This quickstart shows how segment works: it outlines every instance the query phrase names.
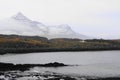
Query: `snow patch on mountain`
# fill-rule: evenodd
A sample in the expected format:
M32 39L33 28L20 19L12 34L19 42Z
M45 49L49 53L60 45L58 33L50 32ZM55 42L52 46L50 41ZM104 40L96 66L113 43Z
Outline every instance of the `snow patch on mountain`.
M47 26L37 21L33 21L28 18L21 13L19 11L19 13L9 18L8 18L1 20L0 21L0 34L13 34L20 35L35 36L40 36L50 38L74 38L87 39L88 37L84 35L79 34L73 31L69 25L65 24L54 26Z

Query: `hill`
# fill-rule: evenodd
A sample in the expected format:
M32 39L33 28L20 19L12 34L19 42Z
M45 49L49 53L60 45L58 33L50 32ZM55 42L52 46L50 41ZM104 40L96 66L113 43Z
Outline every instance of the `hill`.
M22 53L39 52L43 52L64 51L87 51L92 50L90 51L103 50L120 50L120 40L109 40L99 39L83 40L75 38L74 39L70 38L62 38L48 39L44 37L34 36L26 36L10 35L0 35L0 54L11 53Z

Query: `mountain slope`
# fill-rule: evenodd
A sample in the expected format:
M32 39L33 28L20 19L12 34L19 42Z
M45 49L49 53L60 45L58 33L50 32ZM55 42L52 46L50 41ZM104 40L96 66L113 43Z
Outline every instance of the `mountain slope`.
M39 22L35 21L33 21L29 19L21 13L19 13L9 18L2 20L0 20L0 34L13 34L20 35L35 36L40 36L50 38L48 39L55 38L74 38L87 39L88 37L84 35L79 34L73 31L70 26L65 24L66 25L51 26L47 26Z

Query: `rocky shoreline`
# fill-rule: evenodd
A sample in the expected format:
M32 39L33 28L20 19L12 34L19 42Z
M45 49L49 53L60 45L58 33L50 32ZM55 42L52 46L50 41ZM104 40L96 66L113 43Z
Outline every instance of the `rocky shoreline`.
M30 71L29 69L36 67L60 67L69 66L71 65L66 65L62 63L54 62L55 63L40 64L20 64L4 63L0 63L0 80L120 80L120 79L119 75L118 77L107 77L103 78L94 76L79 76L67 75L59 73L57 73L49 71L39 71L41 72L37 71Z
M7 71L16 70L25 71L31 69L29 68L38 67L57 67L70 66L62 63L54 62L53 63L39 64L20 64L6 63L0 63L0 71Z
M120 77L103 78L93 77L87 77L83 76L85 77L81 77L66 75L58 73L50 72L49 71L43 72L37 72L23 71L0 71L0 80L120 80Z
M75 78L68 76L55 73L51 72L45 72L41 73L37 72L30 72L24 71L26 72L16 71L9 71L5 72L1 72L0 75L0 80L77 80Z

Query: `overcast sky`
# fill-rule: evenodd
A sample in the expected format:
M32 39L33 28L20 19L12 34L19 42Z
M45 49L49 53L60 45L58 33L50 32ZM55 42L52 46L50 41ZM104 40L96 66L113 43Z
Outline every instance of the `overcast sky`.
M73 30L81 34L88 35L88 36L105 38L110 37L114 38L115 37L120 38L120 0L0 0L0 19L12 16L17 13L20 12L21 12L26 16L33 20L39 21L45 24L49 25L68 24L72 27Z

